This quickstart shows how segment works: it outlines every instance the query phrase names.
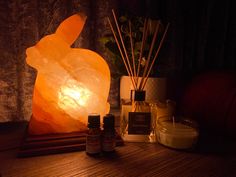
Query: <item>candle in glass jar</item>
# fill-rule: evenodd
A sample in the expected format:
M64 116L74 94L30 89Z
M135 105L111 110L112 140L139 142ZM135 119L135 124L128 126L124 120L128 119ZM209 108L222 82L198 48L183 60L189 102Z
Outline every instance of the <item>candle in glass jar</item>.
M193 127L190 120L186 122L186 120L177 122L169 117L162 117L158 119L157 123L157 127L156 131L158 142L164 145L172 148L181 149L186 149L191 148L196 144L198 137L199 134L197 128Z

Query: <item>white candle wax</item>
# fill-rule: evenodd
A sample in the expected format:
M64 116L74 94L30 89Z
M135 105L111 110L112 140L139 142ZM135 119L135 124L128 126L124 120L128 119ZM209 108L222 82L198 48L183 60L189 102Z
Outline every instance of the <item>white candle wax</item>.
M193 146L196 142L198 138L198 130L188 125L186 125L180 122L176 122L168 120L169 121L164 121L158 124L157 126L156 135L157 133L158 142L166 146L178 149L187 149L193 147Z

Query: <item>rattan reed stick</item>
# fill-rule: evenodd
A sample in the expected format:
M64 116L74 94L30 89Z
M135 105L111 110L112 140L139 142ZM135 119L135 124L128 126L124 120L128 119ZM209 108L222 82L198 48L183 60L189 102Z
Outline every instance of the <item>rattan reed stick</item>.
M123 47L126 58L128 65L128 66L130 70L131 77L133 78L134 75L133 74L129 60L129 57L128 57L126 48L123 41L123 37L122 37L118 23L116 16L116 15L113 9L112 8L112 12L115 22L116 26L120 39L122 46ZM137 85L136 84L133 85L134 87L136 91Z
M144 89L148 79L150 73L152 69L156 59L157 59L157 57L162 46L164 40L166 36L170 23L168 23L166 27L163 35L157 50L153 60L146 76L145 79L144 83L141 89Z
M133 45L132 32L131 22L129 20L129 30L130 44L132 57L133 67L134 76L136 77L137 76L136 73L136 67L135 62L134 49Z
M121 55L121 57L123 61L128 74L130 76L132 84L134 85L132 86L135 86L135 82L134 81L132 76L131 78L131 74L126 62L124 56L123 52L121 48L115 32L110 20L108 16L107 20L108 18L108 22L114 37L120 53Z
M146 62L143 74L142 79L140 83L139 88L140 89L142 90L143 86L144 80L146 76L148 69L151 69L147 67L151 67L149 65L151 57L152 52L155 44L159 28L159 20L158 23L156 26L153 38L152 39L151 47L150 47L148 55L147 62Z
M143 53L143 50L145 45L147 34L148 28L147 21L149 21L145 18L143 29L142 38L141 46L139 56L138 62L137 75L137 84L139 80L140 67Z

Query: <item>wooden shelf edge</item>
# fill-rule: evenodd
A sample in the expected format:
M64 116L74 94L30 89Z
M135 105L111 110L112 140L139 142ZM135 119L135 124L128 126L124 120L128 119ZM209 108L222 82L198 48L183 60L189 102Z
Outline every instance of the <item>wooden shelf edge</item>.
M62 134L42 135L36 135L38 136L32 135L34 136L30 135L26 132L22 142L18 153L18 157L29 157L45 155L61 153L72 152L77 151L81 151L85 150L86 142L86 134L83 132L64 133ZM116 137L116 146L122 146L125 144L124 143L122 139L118 134Z

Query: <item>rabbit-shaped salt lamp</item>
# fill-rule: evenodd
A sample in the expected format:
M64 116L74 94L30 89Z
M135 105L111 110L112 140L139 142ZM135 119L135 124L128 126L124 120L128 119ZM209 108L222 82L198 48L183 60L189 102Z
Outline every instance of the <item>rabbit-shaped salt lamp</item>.
M32 116L30 121L28 130L29 134L36 134L67 133L77 131L82 131L86 130L87 118L89 113L97 113L102 116L109 112L109 103L107 102L110 86L110 71L108 66L104 59L99 55L91 50L78 48L71 48L71 46L82 30L86 20L86 17L82 14L77 14L68 18L60 24L55 33L44 37L34 46L27 49L26 52L27 55L26 60L28 64L37 70L37 76L34 89L32 111Z

